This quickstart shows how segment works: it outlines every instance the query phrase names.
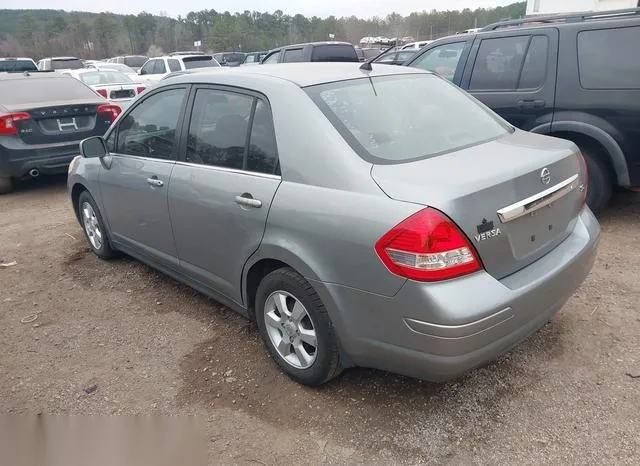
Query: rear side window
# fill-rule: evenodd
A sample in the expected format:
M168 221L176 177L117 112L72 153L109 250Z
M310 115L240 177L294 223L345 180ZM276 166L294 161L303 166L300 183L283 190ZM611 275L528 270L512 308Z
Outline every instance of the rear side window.
M74 78L70 77L48 77L46 78L30 78L15 80L0 80L0 102L3 104L19 104L43 106L48 102L55 101L71 101L81 99L97 101L100 99L93 90Z
M250 117L254 99L245 95L210 89L199 89L196 94L189 129L186 158L186 162L238 169L243 169Z
M254 114L247 159L246 170L270 174L276 173L277 167L277 158L275 136L270 108L264 101L259 99L257 101Z
M186 69L191 69L211 67L220 67L219 63L210 55L201 55L203 56L186 57L182 59Z
M27 71L35 71L38 69L33 62L29 60L4 60L0 62L0 72L18 72L16 73Z
M284 52L284 57L283 61L286 63L297 62L302 62L303 60L303 49L301 48L296 48L294 49L286 49Z
M180 71L181 69L179 61L175 59L168 59L168 63L170 71L173 72Z
M52 59L51 62L52 69L56 70L61 69L80 69L84 67L82 61L76 58L71 59Z
M581 86L586 89L640 89L640 26L601 30L583 31L578 34L578 51L579 71Z
M385 77L364 78L310 87L305 89L312 99L355 151L364 159L373 163L398 163L432 157L462 148L480 144L508 133L512 128L502 123L495 115L452 84L431 74L417 74Z
M311 62L359 62L355 49L352 45L344 44L331 44L329 45L322 45L314 46L311 57Z
M534 36L531 40L522 69L518 86L519 89L536 89L543 85L546 77L548 57L549 42L547 36Z
M529 41L531 36L517 36L482 40L473 69L470 84L470 90L517 90L518 81Z

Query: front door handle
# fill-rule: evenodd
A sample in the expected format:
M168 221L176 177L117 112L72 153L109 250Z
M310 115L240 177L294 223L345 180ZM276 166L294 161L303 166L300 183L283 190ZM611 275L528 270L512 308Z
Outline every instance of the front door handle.
M151 177L146 179L147 183L153 186L158 187L162 187L164 184L164 182L156 177L155 175Z
M543 100L519 100L517 104L519 109L520 108L544 108L546 104L547 103Z
M243 193L243 194L235 197L235 202L243 207L259 208L263 205L261 201L253 198L253 196L249 193Z

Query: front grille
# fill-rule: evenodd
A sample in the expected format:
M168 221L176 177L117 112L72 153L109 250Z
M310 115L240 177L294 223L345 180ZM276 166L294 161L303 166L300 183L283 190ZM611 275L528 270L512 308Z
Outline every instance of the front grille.
M134 90L117 90L115 91L111 91L110 95L110 99L119 99L132 98L136 95Z

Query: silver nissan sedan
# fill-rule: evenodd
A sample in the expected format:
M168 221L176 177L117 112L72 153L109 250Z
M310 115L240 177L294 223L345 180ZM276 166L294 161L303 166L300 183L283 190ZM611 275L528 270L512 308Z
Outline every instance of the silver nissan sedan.
M138 97L103 137L86 139L69 169L68 186L72 204L92 251L105 260L126 253L255 320L268 351L283 371L300 383L319 386L350 366L367 366L434 381L449 379L492 360L546 324L579 286L594 264L600 225L585 204L587 174L583 158L574 143L517 130L461 90L435 75L419 70L394 66L327 63L250 67L186 74L168 79Z

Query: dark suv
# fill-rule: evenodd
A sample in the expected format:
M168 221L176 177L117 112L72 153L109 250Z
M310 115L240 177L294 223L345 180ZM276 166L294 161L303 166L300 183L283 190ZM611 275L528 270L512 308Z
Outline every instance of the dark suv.
M525 130L568 139L576 143L585 155L589 171L588 202L593 211L600 212L607 205L615 185L626 187L640 186L640 8L604 12L592 12L527 18L499 23L486 27L481 32L443 38L424 47L407 65L437 72L469 92L515 126Z
M329 41L331 42L316 42L290 45L269 51L261 61L262 64L304 62L359 62L359 58L353 45L346 42Z

